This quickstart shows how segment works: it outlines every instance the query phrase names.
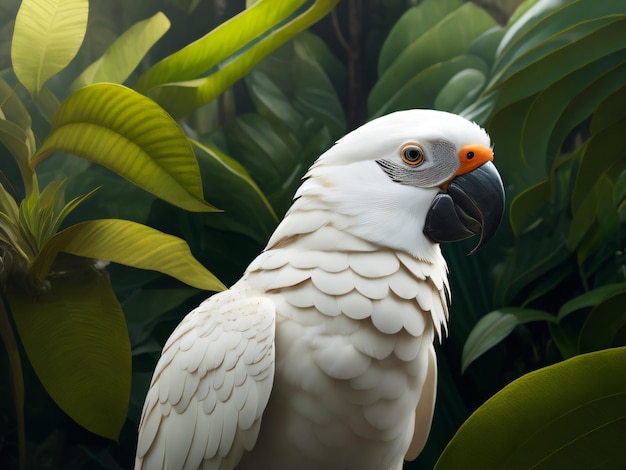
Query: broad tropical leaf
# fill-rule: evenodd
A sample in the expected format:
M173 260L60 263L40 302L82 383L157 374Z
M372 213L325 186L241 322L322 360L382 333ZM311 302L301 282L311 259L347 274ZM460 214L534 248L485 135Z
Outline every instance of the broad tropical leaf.
M48 290L34 297L14 288L7 289L8 300L19 335L30 362L46 390L59 406L80 425L99 435L116 440L126 417L130 392L131 360L130 346L124 317L105 272L87 272L76 276L58 277L52 280Z
M399 57L388 67L373 88L368 98L368 109L371 115L379 116L395 109L403 109L389 105L394 101L398 102L399 90L406 90L410 81L414 80L416 76L437 64L451 61L458 56L465 54L473 40L495 25L495 21L486 11L471 3L465 3L434 24L427 24L421 25L428 30L422 34L402 51ZM445 81L461 70L455 69L445 76ZM463 68L478 68L470 64L463 64ZM407 103L404 108L415 107L415 103ZM476 57L474 61L479 64L483 61ZM437 91L446 83L439 83Z
M243 77L265 56L324 16L334 7L338 0L317 0L309 7L300 12L305 0L293 0L278 2L264 0L256 3L246 10L218 27L207 35L161 61L146 72L136 83L135 88L150 95L175 117L182 116L211 101L237 80ZM213 72L204 78L198 78L207 72Z
M605 461L607 468L620 468L626 466L626 455L623 450L623 438L626 428L626 346L582 355L525 375L510 384L487 401L463 424L442 454L434 469L480 468L518 470L526 469L593 468Z
M31 168L43 159L54 152L68 152L107 167L138 186L175 205L191 211L215 211L213 207L204 201L202 184L193 150L187 138L175 121L153 101L140 94L121 85L113 84L96 84L78 90L62 102L52 123L50 134L45 139L31 161Z
M73 83L71 88L75 89L98 82L105 82L122 83L126 80L156 42L166 33L170 26L170 22L164 14L160 12L147 19L136 23L116 39L107 50L104 55L87 67Z
M432 27L454 10L462 5L462 0L424 0L420 4L409 9L404 13L394 25L386 38L379 55L378 64L378 75L382 77L390 66L401 56L402 52Z
M48 273L58 253L63 252L83 257L110 261L142 269L154 270L171 276L200 289L216 291L224 290L225 286L211 273L204 268L192 255L187 244L183 240L143 225L129 221L113 219L103 219L84 222L70 227L58 233L48 241L32 265L30 274L42 281Z
M48 79L65 68L77 53L83 40L87 26L89 4L88 0L22 0L16 19L11 51L11 56L14 72L20 81L32 95L36 95Z

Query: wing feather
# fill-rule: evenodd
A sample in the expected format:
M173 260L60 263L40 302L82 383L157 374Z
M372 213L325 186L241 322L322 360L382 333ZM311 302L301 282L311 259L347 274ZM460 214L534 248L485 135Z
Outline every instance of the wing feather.
M274 373L274 345L275 307L268 298L247 297L235 289L218 294L204 302L184 319L168 340L155 371L142 412L135 468L196 468L225 469L234 468L244 451L252 448L257 438L262 414L269 399Z
M408 450L405 455L405 460L415 460L424 447L429 433L434 411L437 383L437 366L435 350L433 345L431 344L428 351L428 364L426 377L422 391L415 412L415 416L413 437Z

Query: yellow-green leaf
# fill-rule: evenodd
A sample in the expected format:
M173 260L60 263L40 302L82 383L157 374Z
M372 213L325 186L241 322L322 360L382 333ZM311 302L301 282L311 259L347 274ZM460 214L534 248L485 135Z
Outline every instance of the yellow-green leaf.
M8 300L19 335L30 362L44 387L57 404L78 423L92 432L111 439L117 439L127 414L130 392L131 368L131 351L124 317L106 274L90 272L70 277L58 277L51 282L49 290L34 297L11 287L7 289Z
M31 274L41 280L45 278L57 254L63 252L79 256L110 261L142 269L154 270L171 276L200 289L215 291L225 290L225 286L193 257L187 244L184 240L134 222L116 219L104 219L85 222L70 227L58 233L49 240L31 267Z
M146 92L176 117L182 116L211 101L236 81L244 76L263 58L271 52L330 12L339 0L317 0L313 2L306 2L302 0L283 0L279 2L268 0L264 0L256 3L206 35L156 64L137 80L135 88L142 92Z
M96 82L106 82L121 83L125 81L156 42L163 36L170 26L168 18L163 13L159 12L151 17L135 24L117 38L100 58L88 66L72 84L72 88L76 89Z
M100 83L83 88L75 92L62 102L52 122L50 132L31 161L32 167L49 155L56 152L68 152L107 167L143 189L177 206L192 211L212 211L217 210L203 200L202 184L197 161L190 143L178 125L166 112L150 99L126 87L116 84Z
M626 468L626 455L623 446L626 418L626 346L582 355L527 374L511 383L481 406L461 427L442 453L435 470L464 469L550 470L555 469Z
M15 26L11 50L11 57L15 74L21 82L32 95L36 95L48 79L65 68L77 53L83 40L87 26L89 4L88 0L22 0L15 22Z

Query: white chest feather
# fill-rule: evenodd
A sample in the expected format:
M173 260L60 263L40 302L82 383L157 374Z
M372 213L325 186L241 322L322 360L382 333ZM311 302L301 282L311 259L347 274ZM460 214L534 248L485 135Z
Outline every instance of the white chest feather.
M433 266L406 255L384 250L327 226L285 248L275 248L263 254L251 265L242 281L255 290L265 292L276 307L276 373L270 401L264 414L260 434L254 450L245 457L241 464L265 468L400 468L413 434L414 413L426 378L429 354L435 332L447 318L445 292L446 286L445 273L434 270ZM316 248L324 236L343 239L353 249L329 252Z

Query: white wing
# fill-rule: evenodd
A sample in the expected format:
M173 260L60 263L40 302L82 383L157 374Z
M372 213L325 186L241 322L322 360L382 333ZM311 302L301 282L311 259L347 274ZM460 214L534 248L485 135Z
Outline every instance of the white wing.
M200 466L211 469L232 469L237 465L244 451L252 449L257 438L263 412L270 396L274 373L274 354L275 308L270 300L258 297L245 297L232 290L214 295L185 317L168 340L155 370L142 412L135 469L195 469Z
M429 349L428 368L425 381L420 398L415 411L415 424L413 437L410 446L405 455L405 459L411 461L416 459L425 446L429 433L434 412L437 384L437 364L434 346L431 344Z

